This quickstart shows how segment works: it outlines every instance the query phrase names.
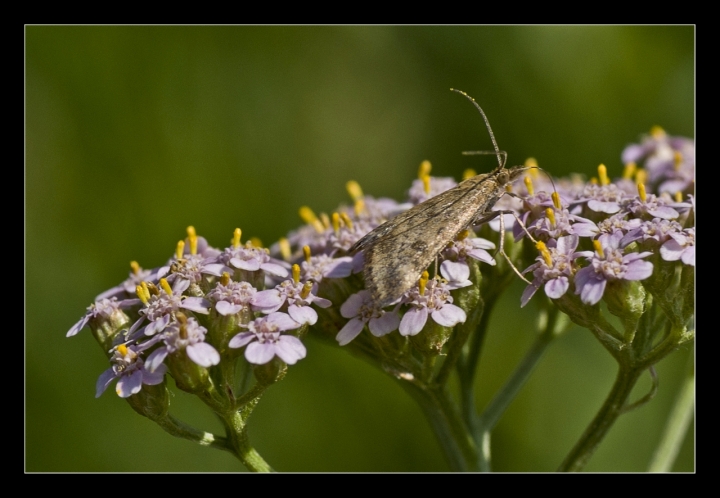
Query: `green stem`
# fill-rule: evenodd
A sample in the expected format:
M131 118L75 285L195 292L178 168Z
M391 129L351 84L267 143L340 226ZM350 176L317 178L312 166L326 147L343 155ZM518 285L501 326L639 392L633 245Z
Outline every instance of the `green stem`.
M248 438L244 419L238 412L223 416L222 418L228 434L229 439L236 455L247 469L253 472L274 472L271 467L250 444Z
M627 367L621 364L618 373L616 380L607 398L598 413L557 470L563 472L575 472L581 470L595 451L604 437L622 412L626 402L634 386L643 370L632 367Z
M165 416L167 417L158 418L154 420L164 430L173 436L192 441L201 445L223 450L230 452L234 454L234 451L228 439L217 435L194 428L182 422L170 415Z
M688 374L684 379L660 441L648 469L649 472L670 472L683 442L694 413L695 383L694 365L692 361Z

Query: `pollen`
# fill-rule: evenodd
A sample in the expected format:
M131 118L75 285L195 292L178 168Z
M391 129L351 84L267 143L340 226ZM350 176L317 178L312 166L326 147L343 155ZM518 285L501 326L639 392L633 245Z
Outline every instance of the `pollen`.
M635 162L630 162L625 165L623 172L623 178L628 180L632 179L634 175L635 175L637 170L637 166Z
M323 225L312 210L312 209L307 206L302 206L299 210L299 215L304 222L311 225L315 228L318 233L323 233L324 229Z
M138 275L140 271L140 267L138 263L135 261L131 261L130 264L131 270L134 275Z
M551 208L546 208L545 213L546 217L549 221L551 225L552 228L555 228L556 224L556 219L554 214L554 210Z
M330 223L330 219L326 213L322 212L321 212L319 216L321 222L324 229L328 229L331 225Z
M675 194L675 201L679 203L683 201L683 195L681 191L677 191Z
M193 235L188 237L189 242L190 246L190 254L192 255L196 255L197 253L198 238L194 233L194 229L193 231Z
M424 181L424 177L429 176L432 168L430 161L426 160L423 160L419 167L418 174L418 178L423 179Z
M650 133L652 137L656 140L661 140L665 138L666 137L666 133L663 128L657 125L656 125L651 128Z
M350 230L352 230L353 226L353 222L347 214L343 212L344 213L340 213L340 217L344 223L346 227Z
M291 247L289 242L287 238L283 237L279 239L278 244L279 250L282 257L284 261L289 261L291 257Z
M556 209L561 209L562 206L561 203L560 197L557 191L554 191L551 195L552 200L554 205Z
M230 280L230 276L228 272L223 272L221 277L220 280L220 284L224 286L226 286L229 284Z
M296 264L293 264L292 269L292 274L293 280L295 283L299 283L300 279L300 266Z
M464 171L463 176L462 175L463 180L466 180L475 176L477 176L477 172L473 169L471 168L469 168Z
M261 240L257 237L251 237L248 242L252 247L257 248L263 248L263 244Z
M231 241L233 247L236 248L240 247L241 243L241 238L242 232L240 228L236 228L233 233L233 237Z
M674 156L674 169L677 171L680 167L683 161L683 157L681 152L679 151L675 151Z
M647 179L647 173L645 169L639 168L641 169L638 169L635 176L635 180L636 184L645 183Z
M136 294L143 304L147 304L149 300L149 293L145 293L147 292L147 287L143 288L142 284L138 286L136 286Z
M183 254L185 245L185 241L181 240L177 242L176 250L176 254L175 252L176 258L178 260L182 259Z
M197 237L197 235L194 226L188 226L186 229L188 237L189 238Z
M126 356L128 352L128 350L127 346L123 344L119 344L116 349L122 356Z
M341 220L340 215L336 212L332 214L332 226L334 231L337 236L338 236L341 225Z
M596 239L597 240L593 240L593 244L595 251L601 259L605 257L603 249L600 241Z
M346 189L351 198L356 202L362 199L364 195L359 183L353 180L351 180L346 183Z
M419 291L419 295L424 295L426 290L427 283L429 279L429 274L427 271L423 271L418 283Z
M642 202L646 202L647 195L646 193L646 189L644 183L639 183L637 184L638 194Z
M525 160L524 165L527 168L531 168L529 172L529 174L534 175L532 176L537 176L538 174L537 168L539 168L539 166L537 161L534 157L530 157Z
M605 165L601 163L598 167L598 175L599 181L601 186L609 185L610 181L607 175L607 169Z
M529 195L534 195L534 188L531 176L527 175L525 175L523 180Z
M550 253L545 243L541 241L537 242L536 247L540 252L544 259L547 265L548 266L552 266L553 261Z
M161 288L164 290L167 295L172 296L173 294L172 288L170 286L166 278L161 278L159 283L160 283Z
M470 231L467 229L461 231L457 234L456 239L459 241L461 241L465 239L470 235Z
M300 294L301 299L306 299L312 290L313 284L310 280L304 284L304 285Z
M430 178L432 178L428 175L425 175L421 177L421 181L422 180L425 193L429 195L430 193Z
M303 246L303 252L306 262L309 262L311 257L311 250L309 246L308 245L304 245L306 246Z

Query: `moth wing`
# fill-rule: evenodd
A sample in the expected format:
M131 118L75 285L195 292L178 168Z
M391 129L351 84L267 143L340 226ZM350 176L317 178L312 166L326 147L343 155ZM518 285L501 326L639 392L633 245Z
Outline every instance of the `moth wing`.
M364 276L366 288L370 291L376 306L380 308L392 303L415 284L422 273L453 238L470 224L478 212L487 208L488 188L495 190L495 182L483 186L483 182L489 175L479 175L414 207L376 228L355 244L352 250L363 250L365 262Z

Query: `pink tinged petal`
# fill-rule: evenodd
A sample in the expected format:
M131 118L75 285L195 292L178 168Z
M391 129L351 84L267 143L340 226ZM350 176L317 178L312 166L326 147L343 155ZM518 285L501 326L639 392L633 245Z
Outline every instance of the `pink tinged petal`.
M257 338L256 334L252 332L245 332L235 335L229 342L229 348L239 348L244 346Z
M453 304L446 303L443 307L432 312L432 317L435 322L446 327L452 327L459 323L465 322L467 317L465 311Z
M624 256L623 259L623 263L628 264L645 257L652 255L654 253L647 251L639 253L630 253Z
M645 261L636 261L626 266L627 267L623 277L626 280L642 280L647 278L652 275L653 268L653 264L649 262Z
M188 297L182 301L181 307L198 313L205 314L210 314L208 309L211 305L211 303L205 299L200 297Z
M419 333L426 324L428 315L428 311L426 307L421 308L413 308L406 312L399 325L399 331L402 336L413 336Z
M660 253L663 260L668 261L676 261L680 259L685 248L681 245L673 237L663 244L660 248Z
M467 252L468 256L480 261L488 264L494 266L496 265L496 261L486 250L480 249L473 249Z
M116 386L115 390L119 397L126 398L133 394L135 394L140 391L142 386L143 372L139 369L131 373L131 374L120 377Z
M172 291L175 296L181 295L184 291L188 289L190 285L190 281L185 279L176 279L173 284Z
M95 397L97 398L105 391L112 381L116 378L114 370L112 366L100 375L96 383L96 393Z
M95 301L99 301L106 298L110 298L114 296L118 296L124 292L126 292L126 289L123 283L119 285L107 290L100 294L96 296ZM134 288L133 290L132 292L134 292Z
M155 385L159 384L163 382L167 368L163 363L158 369L153 372L145 371L143 372L142 383L148 385Z
M170 320L170 315L165 315L160 318L151 322L145 329L145 335L150 336L154 335L159 332L165 329L168 324Z
M621 210L618 202L612 202L593 200L595 199L588 201L588 207L592 210L596 212L601 212L611 214L613 214Z
M544 289L547 296L552 299L557 299L561 297L565 294L569 287L569 281L567 277L563 276L550 280L545 284Z
M579 235L570 235L561 237L557 241L557 251L563 254L569 254L575 250L579 242Z
M144 365L146 369L150 372L154 372L163 364L164 360L168 354L168 351L166 347L161 347L156 350L149 355L146 360Z
M218 313L224 316L233 315L237 313L243 309L242 305L233 304L227 301L218 301L215 306Z
M252 305L266 313L270 313L278 310L282 306L285 301L285 297L276 289L270 289L258 292L252 297L251 302Z
M399 315L395 312L387 312L378 318L372 318L369 322L369 328L371 333L376 336L380 337L398 328L400 320Z
M441 265L440 272L443 277L450 281L457 282L464 282L469 280L470 270L466 263L462 263L445 260Z
M168 274L170 270L170 266L164 266L157 269L157 273L155 277L150 280L155 281L160 281L158 280L164 277Z
M322 308L326 308L331 306L333 304L330 300L316 296L314 296L312 302L314 304Z
M224 264L209 264L203 266L202 273L217 276L221 276L225 268Z
M68 332L67 331L66 337L70 337L75 335L86 325L89 320L89 318L86 314L85 316L72 326Z
M348 276L352 273L353 267L353 259L350 257L342 257L336 259L329 265L327 270L325 274L325 278L343 278Z
M260 265L260 268L266 272L271 274L282 278L286 278L289 274L287 270L283 267L277 264L271 263L264 263Z
M359 318L355 317L348 322L338 333L336 336L336 340L337 340L340 346L344 346L353 340L363 330L364 326L364 322Z
M275 355L275 345L271 343L266 343L262 344L258 342L254 342L249 344L245 352L245 356L248 362L255 364L264 364L270 361Z
M260 269L260 263L256 259L244 260L237 258L233 258L229 261L231 265L236 268L248 271L256 271Z
M292 305L288 307L288 313L291 318L295 321L301 324L308 324L313 325L317 322L318 318L317 312L313 309L308 306L302 306Z
M603 295L606 284L606 280L601 278L596 278L594 272L594 273L581 284L583 285L578 285L577 291L580 295L581 299L585 304L594 305L600 301Z
M352 273L357 273L361 272L364 268L364 253L361 251L354 255L352 261Z
M475 238L469 239L473 247L479 249L495 249L496 245L492 242L488 240L479 237Z
M668 220L673 220L679 217L679 213L674 209L668 206L660 206L655 209L648 210L649 214L655 217Z
M572 225L572 229L575 234L582 237L594 237L599 231L598 227L593 223L576 223Z
M140 326L146 319L146 316L143 315L132 325L128 331L128 336L132 336L132 335Z
M278 329L283 331L296 329L300 327L301 324L292 319L288 314L280 312L274 312L267 315L267 321L278 328Z
M646 153L645 146L634 144L627 147L622 153L622 161L625 165L630 162L638 162Z
M204 342L200 342L186 347L186 351L189 358L196 364L206 368L211 366L216 365L220 362L220 355L214 347L207 343Z
M691 266L695 266L695 246L689 246L691 247L687 247L683 253L681 258L683 263Z
M285 335L280 337L278 341L275 345L275 354L279 357L290 366L306 356L306 348L299 339L293 336L289 336Z
M524 307L538 290L539 286L534 283L527 286L524 291L521 297L521 307Z
M352 295L342 304L340 309L341 315L345 318L351 318L356 316L364 302L367 295L367 291L361 291Z

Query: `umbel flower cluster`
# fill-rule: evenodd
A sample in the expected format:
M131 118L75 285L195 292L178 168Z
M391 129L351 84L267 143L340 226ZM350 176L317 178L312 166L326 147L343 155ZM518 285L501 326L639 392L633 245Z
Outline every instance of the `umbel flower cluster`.
M627 394L620 400L617 418L637 377L693 336L695 243L694 209L694 142L656 129L621 154L625 167L620 177L611 181L605 165L598 166L598 176L586 182L579 177L552 179L539 173L534 160L527 160L528 172L493 208L510 213L483 225L466 227L438 256L435 263L418 277L417 284L386 308L377 309L363 283L363 253L352 254L349 249L368 232L401 212L457 185L452 178L432 177L426 161L403 203L364 195L355 181L347 184L353 203L329 215L315 215L309 207L299 210L305 224L267 249L252 239L242 243L240 229L235 230L230 247L214 248L190 226L167 263L147 271L133 261L128 279L101 294L66 335L73 336L87 326L109 358L109 368L97 378L97 397L114 383L116 395L127 399L137 412L156 421L171 434L232 452L251 470L271 470L248 442L245 423L266 388L283 378L289 366L307 357L302 340L310 331L369 360L402 383L418 401L437 432L451 467L457 470L488 470L491 463L481 444L506 406L490 406L482 415L474 412L472 386L490 311L499 294L519 274L527 283L518 306L538 298L546 320L539 337L544 345L562 329L563 316L591 330L618 362ZM226 436L210 434L177 421L170 413L165 380L171 377L179 389L198 395L225 422ZM605 434L593 433L592 424L560 469L578 470ZM459 377L462 394L456 403L444 388L453 372ZM432 414L437 407L450 429L442 431ZM503 236L506 260L495 250Z

